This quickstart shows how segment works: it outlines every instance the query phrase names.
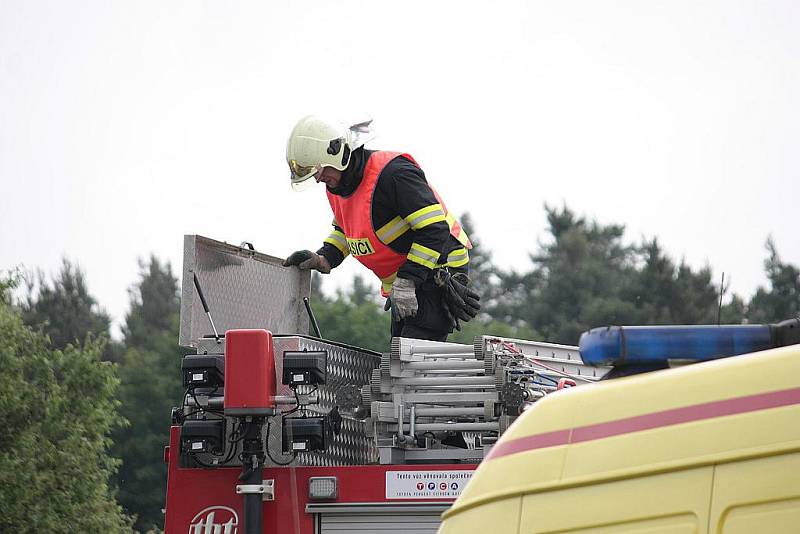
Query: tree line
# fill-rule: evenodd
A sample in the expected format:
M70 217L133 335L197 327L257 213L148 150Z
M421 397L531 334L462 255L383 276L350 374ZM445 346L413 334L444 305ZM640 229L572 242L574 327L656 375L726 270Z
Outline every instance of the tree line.
M18 421L19 431L12 426L9 441L0 444L0 478L0 503L0 532L24 531L45 532L156 532L163 528L163 509L166 486L166 469L162 452L167 443L171 407L179 403L183 392L179 365L186 351L177 346L180 307L178 281L170 265L152 257L140 264L139 279L129 291L130 301L119 342L110 338L110 318L88 291L84 273L78 266L65 259L58 274L50 279L41 273L12 276L0 283L0 338L0 384L17 384L0 390L0 424L9 429L9 423ZM12 298L14 285L22 285L23 297ZM48 380L43 385L58 393L52 396L37 378L39 373ZM43 452L49 455L47 464L40 464ZM62 489L63 494L53 494L53 487Z
M0 278L0 424L5 430L0 440L0 531L141 532L162 528L167 472L161 453L167 441L171 407L181 402L180 360L185 351L177 346L180 302L179 283L171 265L151 256L140 264L139 278L129 290L130 301L118 341L110 338L110 318L89 291L84 274L77 264L65 260L56 276L11 274ZM580 217L566 207L547 207L548 233L529 256L529 266L497 266L467 214L461 221L475 243L471 255L471 277L482 298L483 312L449 340L471 344L475 335L491 335L574 344L583 330L606 324L690 324L774 322L794 316L800 311L800 269L780 259L776 245L768 238L764 263L768 283L747 300L720 286L709 265L698 269L669 257L655 237L634 244L625 241L623 224L606 225ZM313 276L312 305L324 338L379 351L388 350L390 318L364 277L356 276L351 287L329 295L322 291L324 277Z
M624 237L625 225L600 223L577 215L567 207L545 206L548 224L546 235L530 254L528 266L505 266L496 264L489 249L485 247L468 214L462 217L462 224L473 242L470 258L470 276L481 298L482 310L477 319L463 325L463 331L451 334L449 341L471 344L475 336L486 334L577 345L581 332L602 325L708 324L769 323L796 316L800 311L800 269L782 260L772 239L767 237L764 265L768 286L759 287L749 300L730 292L728 285L721 287L720 277L708 266L693 268L683 260L676 261L668 255L656 238L644 238L638 243L627 242ZM314 275L312 287L319 322L324 338L346 340L355 345L382 351L388 345L388 318L382 311L382 302L358 275L351 288L327 297L320 291L326 277Z

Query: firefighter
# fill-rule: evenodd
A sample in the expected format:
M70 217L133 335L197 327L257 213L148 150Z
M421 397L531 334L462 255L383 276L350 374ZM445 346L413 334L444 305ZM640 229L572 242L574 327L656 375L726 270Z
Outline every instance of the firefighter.
M341 264L347 255L353 256L381 280L381 293L387 300L385 309L392 311L392 336L444 341L450 332L475 316L480 308L478 295L469 287L468 269L470 242L464 230L426 179L424 172L409 154L365 149L363 144L371 138L370 120L351 126L317 116L306 116L295 125L287 144L287 162L290 168L292 188L301 190L316 182L323 182L334 217L332 231L318 251L301 250L290 255L284 263L326 274Z

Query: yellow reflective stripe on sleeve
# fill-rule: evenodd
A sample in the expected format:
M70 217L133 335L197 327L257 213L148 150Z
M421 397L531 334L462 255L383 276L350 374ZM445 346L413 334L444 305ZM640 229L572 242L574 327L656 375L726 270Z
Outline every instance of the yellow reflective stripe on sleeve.
M409 230L409 225L405 220L398 216L393 219L376 231L376 235L383 243L387 245L395 240Z
M344 256L346 256L349 254L349 250L345 236L342 232L337 231L333 231L325 240L324 238L324 243L328 243L334 246L341 251Z
M427 267L433 270L437 265L440 253L434 250L416 243L412 243L411 248L407 256L408 260Z
M455 249L448 254L447 261L441 266L455 267L459 267L467 264L469 260L468 252L466 248L459 249Z
M445 220L445 215L441 206L439 203L427 206L408 215L405 219L413 230L418 230L434 223Z

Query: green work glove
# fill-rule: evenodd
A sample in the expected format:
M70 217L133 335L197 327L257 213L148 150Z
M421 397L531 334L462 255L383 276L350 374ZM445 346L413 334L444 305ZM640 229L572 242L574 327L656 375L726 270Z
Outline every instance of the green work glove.
M398 318L402 319L415 316L418 310L418 304L416 294L416 288L413 281L403 278L398 277L394 282L391 295L391 300L397 312Z
M325 257L308 250L301 250L293 253L283 262L283 266L297 266L299 269L304 270L314 269L324 274L330 273L331 269L330 265Z

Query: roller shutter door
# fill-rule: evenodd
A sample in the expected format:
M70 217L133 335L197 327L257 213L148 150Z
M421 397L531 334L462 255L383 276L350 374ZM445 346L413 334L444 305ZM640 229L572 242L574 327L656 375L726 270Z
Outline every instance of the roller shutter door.
M362 510L350 508L344 508L332 510L318 510L317 531L322 534L435 534L441 522L440 515L447 505L438 504L433 506L408 506L396 505L389 507L372 507Z
M417 512L412 514L322 514L320 520L321 526L320 530L321 534L344 534L348 533L361 534L435 534L441 522L439 514Z

